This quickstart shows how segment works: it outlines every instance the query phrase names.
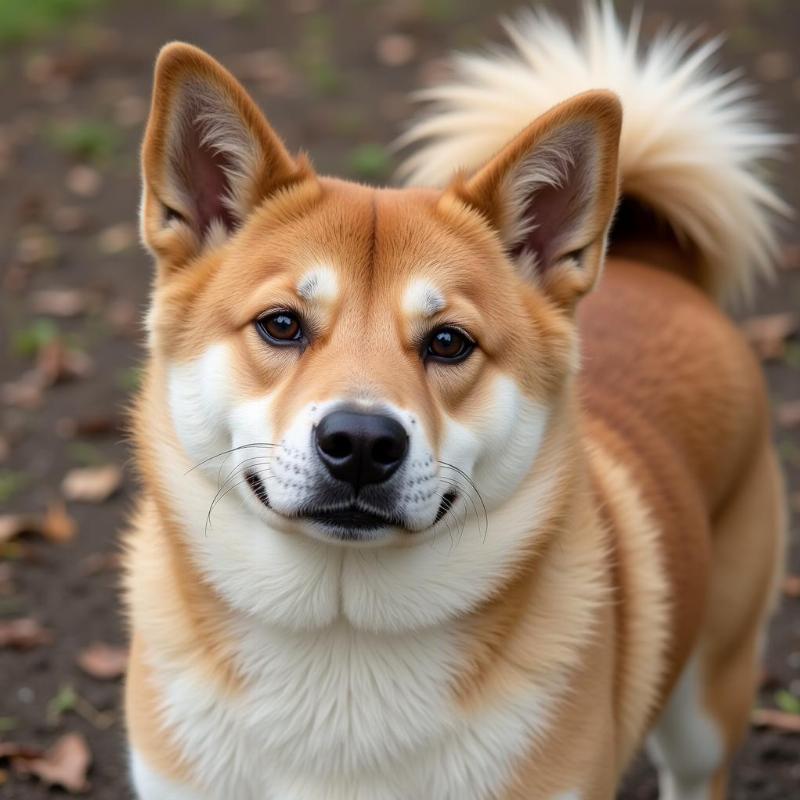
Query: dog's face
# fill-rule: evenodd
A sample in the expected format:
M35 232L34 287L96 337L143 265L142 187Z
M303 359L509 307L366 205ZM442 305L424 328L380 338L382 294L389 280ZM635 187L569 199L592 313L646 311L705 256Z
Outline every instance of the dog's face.
M533 464L551 411L577 361L572 307L596 280L615 199L619 109L615 98L599 92L580 97L537 121L473 177L457 179L447 190L380 190L316 176L304 159L293 160L239 85L210 57L185 45L171 45L159 57L151 118L144 148L143 237L158 259L158 279L150 321L153 352L164 366L172 422L187 457L274 527L332 541L382 543L417 542L469 515L484 516L515 492Z

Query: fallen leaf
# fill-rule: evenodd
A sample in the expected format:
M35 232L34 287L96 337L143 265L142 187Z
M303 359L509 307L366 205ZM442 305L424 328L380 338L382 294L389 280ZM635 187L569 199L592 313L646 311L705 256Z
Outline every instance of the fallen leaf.
M782 252L782 257L778 263L780 268L786 270L796 270L800 269L800 243L785 245Z
M34 758L41 757L45 752L40 748L18 744L13 742L4 741L0 741L0 759L8 759L17 757L26 758Z
M94 295L84 290L69 288L52 288L33 292L31 296L31 309L34 313L63 318L73 318L86 313L89 308L97 302Z
M126 127L136 126L143 122L147 116L149 105L145 98L137 95L128 95L119 99L116 104L114 111L115 122L121 126Z
M92 371L93 363L90 357L81 351L69 349L60 338L46 344L38 350L36 368L41 376L45 386L51 386L63 381L87 377Z
M794 67L792 57L788 51L768 51L763 53L755 60L755 71L762 80L770 82L774 82L784 80L793 76L794 72Z
M83 560L82 571L87 576L93 576L104 572L117 571L122 567L120 554L116 553L92 553Z
M26 533L31 533L38 532L41 528L41 519L39 516L30 514L4 514L0 516L0 543L10 541Z
M127 222L123 222L108 227L101 232L98 237L98 246L101 252L108 255L112 255L120 253L130 248L136 241L136 227L132 224Z
M26 757L16 756L12 757L12 767L17 773L33 775L49 786L59 786L71 793L83 793L89 790L87 774L91 764L92 756L86 739L79 733L67 733L59 738L43 755L36 757Z
M42 627L39 622L32 618L19 618L10 620L0 620L0 649L5 647L20 650L28 650L44 644L49 644L52 640L52 635L50 631Z
M61 233L74 233L83 229L87 226L89 218L88 213L82 208L78 206L66 205L55 209L52 216L52 224L55 230Z
M765 360L778 359L784 355L786 347L786 340L800 328L800 316L796 313L788 312L752 317L746 320L742 324L743 333L760 357Z
M412 61L416 54L416 46L414 40L409 36L402 34L388 34L380 38L376 45L376 54L379 61L383 64L394 67L404 66Z
M789 574L784 577L782 586L784 595L790 598L800 598L800 575L795 575Z
M98 171L92 167L85 165L76 165L67 173L66 180L66 186L73 193L81 197L87 198L96 196L99 192L102 186L102 177Z
M800 400L780 404L776 411L776 417L779 425L785 428L791 428L800 426Z
M4 383L0 389L0 397L4 404L18 408L31 410L39 407L43 401L44 380L38 370L34 369L28 371L15 381Z
M118 466L111 464L105 466L78 468L69 471L62 482L62 492L67 500L79 502L96 503L102 503L118 491L122 481L122 472Z
M288 61L284 54L270 47L242 54L236 58L234 66L235 74L243 80L259 83L261 89L272 94L286 94L297 87L297 79L291 69Z
M106 313L106 319L114 328L116 332L126 337L136 335L140 330L139 317L139 313L136 305L129 301L120 299L113 301L108 305Z
M63 502L56 502L49 507L44 516L41 522L41 534L48 540L59 543L63 543L73 539L77 530L77 525L73 517L69 515Z
M108 680L116 679L122 676L127 668L128 658L128 650L123 647L109 645L101 642L95 642L80 653L78 657L77 662L81 669L89 675L97 679Z
M800 733L800 715L769 708L759 708L754 710L752 717L753 724L758 727L767 727L786 732L795 733Z
M71 439L77 437L92 437L105 435L119 430L121 425L120 419L116 416L105 414L96 414L77 418L67 417L60 418L56 423L55 430L62 438Z
M37 227L32 227L22 232L17 244L16 255L17 259L20 264L29 266L51 261L58 255L59 249L55 239L47 232Z

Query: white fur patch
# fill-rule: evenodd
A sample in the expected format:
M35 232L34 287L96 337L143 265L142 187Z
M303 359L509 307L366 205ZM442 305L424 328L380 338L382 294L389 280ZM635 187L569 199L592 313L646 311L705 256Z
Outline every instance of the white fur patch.
M404 293L402 305L404 313L411 318L421 318L425 319L433 316L445 308L445 300L440 291L429 281L425 279L415 279L409 285Z
M337 298L339 291L338 279L334 270L328 266L317 266L305 273L298 282L297 289L298 295L310 303L332 304Z
M205 800L204 796L199 795L195 790L183 787L168 779L158 774L148 766L134 749L130 754L130 765L131 777L136 794L138 800Z
M659 770L660 800L712 800L712 777L721 765L724 757L723 741L720 732L702 705L702 686L699 657L696 653L687 664L647 742L648 752Z

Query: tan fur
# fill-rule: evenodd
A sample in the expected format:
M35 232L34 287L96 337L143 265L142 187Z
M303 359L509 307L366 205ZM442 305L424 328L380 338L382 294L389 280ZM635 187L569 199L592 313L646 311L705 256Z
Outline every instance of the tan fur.
M692 652L701 653L707 709L724 733L728 757L744 731L754 675L755 642L762 625L775 573L780 485L769 440L768 407L759 368L735 329L706 296L669 270L682 251L651 249L610 260L598 289L579 306L576 326L571 308L598 280L617 188L618 102L606 92L587 93L555 109L530 126L472 177L458 177L447 190L379 190L314 175L306 162L292 158L233 78L201 51L177 45L159 58L151 119L143 150L145 239L159 259L147 379L133 418L143 489L140 511L128 537L127 592L134 642L126 702L132 744L153 770L180 783L193 784L197 766L165 726L153 668L200 670L214 699L223 705L247 685L233 664L233 610L195 564L189 538L161 472L164 452L181 450L168 415L168 369L189 362L217 342L228 345L240 401L273 393L277 433L286 430L298 408L339 395L385 400L416 411L435 447L440 447L447 418L468 425L488 409L491 385L502 375L551 413L544 442L519 491L549 478L554 488L543 500L543 520L490 597L452 623L462 635L469 667L446 688L463 715L489 708L508 689L536 680L567 692L542 739L515 766L502 800L544 799L579 787L582 800L607 799ZM246 222L229 238L195 236L166 220L160 202L171 192L164 162L175 97L185 76L209 81L231 100L266 159L252 181ZM594 176L597 189L581 264L560 264L537 281L523 280L504 251L506 176L562 125L589 119L601 153ZM467 328L481 345L459 370L419 365L420 322L403 314L403 292L414 277L431 279L447 299L447 308L425 323L429 327L454 321ZM315 328L316 341L305 353L265 348L251 322L267 308L298 308ZM330 304L307 302L296 290L302 275L319 264L332 266L345 290Z

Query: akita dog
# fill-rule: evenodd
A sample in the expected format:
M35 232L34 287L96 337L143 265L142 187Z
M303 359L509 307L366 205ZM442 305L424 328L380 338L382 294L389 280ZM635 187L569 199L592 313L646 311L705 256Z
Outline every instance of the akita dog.
M142 800L608 800L636 749L646 742L661 774L662 796L674 800L722 800L731 756L747 728L764 626L780 566L783 499L760 367L716 301L747 289L776 251L771 217L782 205L755 169L777 140L756 123L737 83L706 72L711 45L692 51L675 35L658 40L643 58L608 11L590 11L582 38L541 16L511 26L518 53L464 59L453 82L433 92L434 112L407 136L425 143L407 168L415 189L379 189L316 175L305 156L293 158L235 78L209 56L186 44L169 44L158 57L151 114L143 149L142 236L158 262L149 325L149 363L135 415L135 441L144 490L127 543L127 599L133 633L126 707L134 784Z

